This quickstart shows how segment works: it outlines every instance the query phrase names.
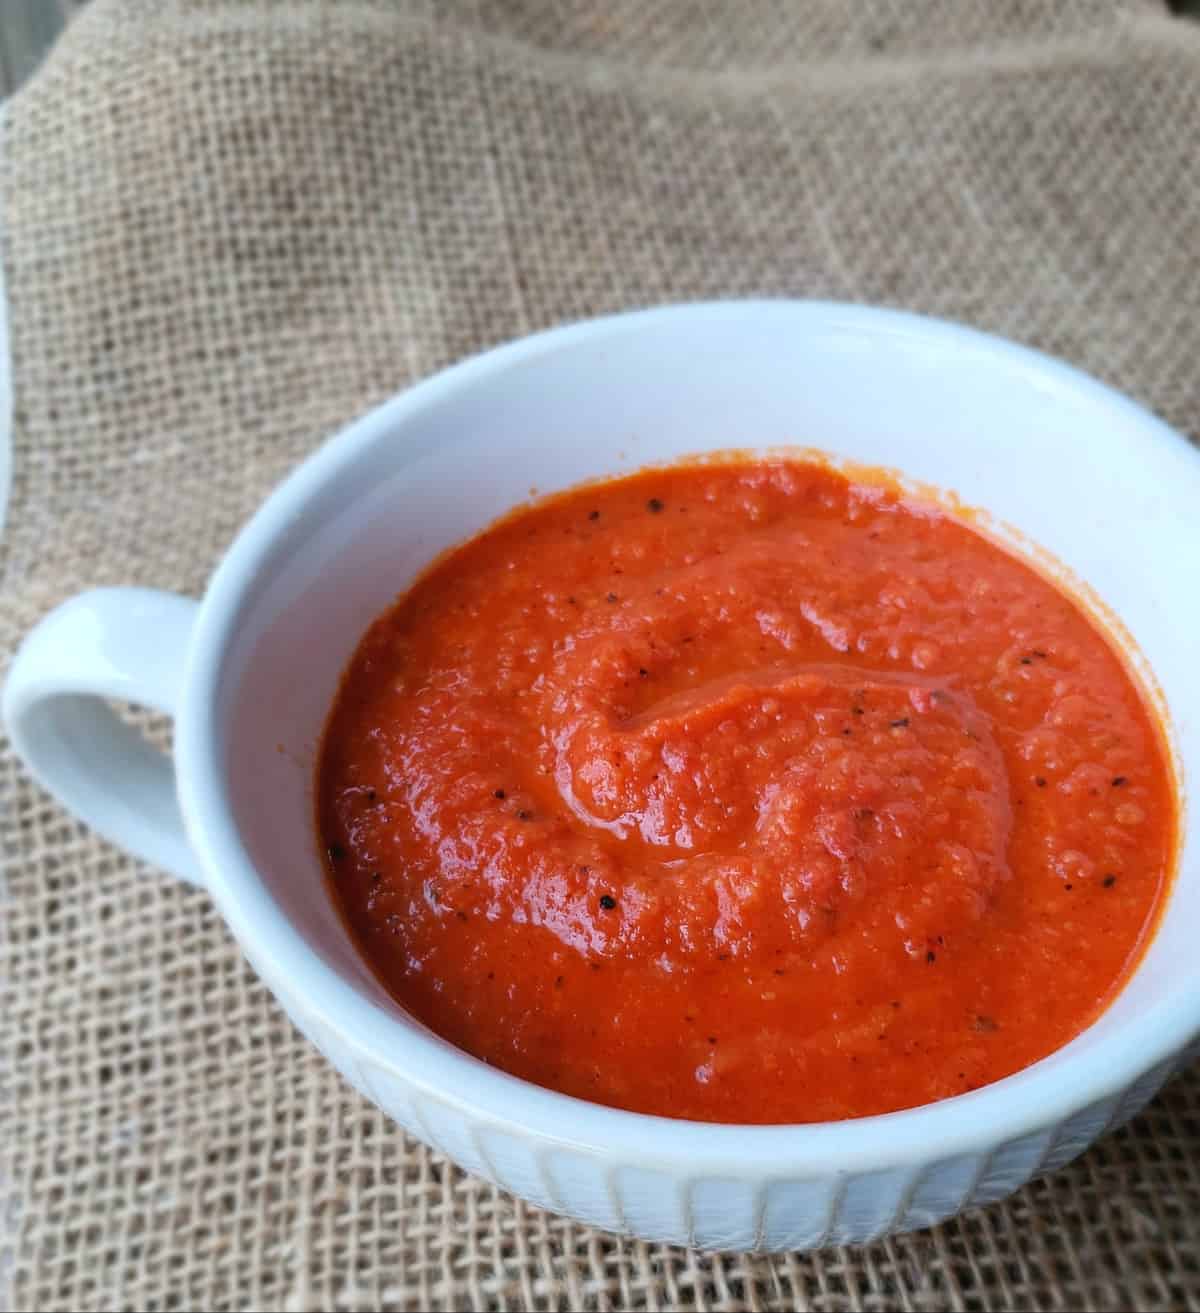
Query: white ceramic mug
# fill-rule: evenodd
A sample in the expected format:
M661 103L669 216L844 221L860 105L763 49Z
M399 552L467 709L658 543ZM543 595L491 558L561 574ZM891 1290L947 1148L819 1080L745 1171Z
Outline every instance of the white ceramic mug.
M710 1125L656 1118L595 1105L524 1083L462 1053L414 1022L381 988L350 940L326 889L313 826L313 754L340 675L365 628L430 558L530 495L704 450L805 444L870 465L892 466L988 510L1019 551L1036 542L1097 593L1127 629L1132 659L1152 668L1166 705L1180 780L1200 773L1200 458L1179 436L1123 397L1047 357L953 325L866 307L783 301L676 306L556 329L468 360L397 397L329 441L274 493L233 544L201 603L136 588L96 591L67 602L30 633L8 676L3 709L15 746L34 774L73 811L115 842L210 891L249 958L297 1024L349 1080L410 1131L470 1169L541 1205L608 1229L707 1248L803 1248L928 1225L967 1206L995 1199L1072 1156L1141 1106L1184 1059L1200 1027L1200 979L1193 928L1200 922L1200 856L1189 836L1162 926L1128 986L1098 1022L1056 1054L998 1083L930 1106L848 1122L792 1126ZM174 766L114 719L103 698L132 699L175 715Z

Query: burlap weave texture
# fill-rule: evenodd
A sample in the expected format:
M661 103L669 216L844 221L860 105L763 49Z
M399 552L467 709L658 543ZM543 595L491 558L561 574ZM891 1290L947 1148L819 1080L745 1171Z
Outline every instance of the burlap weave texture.
M1200 436L1200 172L1200 29L1170 18L1156 0L562 0L260 0L95 0L6 114L0 172L16 399L14 491L0 556L0 649L6 658L38 616L75 590L102 583L139 583L197 594L230 538L278 478L332 430L405 384L472 350L563 319L666 300L752 294L847 297L945 314L1053 350L1135 394L1192 437ZM243 961L206 897L139 866L80 828L25 779L8 751L0 761L0 847L7 884L0 963L0 1186L11 1253L0 1269L13 1308L560 1309L1151 1309L1200 1307L1200 1072L1183 1075L1131 1126L1008 1203L863 1250L770 1258L704 1256L616 1239L523 1206L409 1141L348 1089L287 1023Z

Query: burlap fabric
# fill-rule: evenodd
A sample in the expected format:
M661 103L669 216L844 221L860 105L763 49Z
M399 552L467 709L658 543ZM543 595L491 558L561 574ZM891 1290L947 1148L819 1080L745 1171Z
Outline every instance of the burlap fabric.
M1148 0L616 0L233 4L218 0L95 0L7 114L0 171L16 397L14 497L4 543L0 643L6 653L48 607L86 585L135 582L196 593L233 533L278 478L332 429L405 384L469 351L561 319L675 298L775 293L882 301L954 316L1054 350L1128 389L1191 435L1200 431L1200 175L1200 33ZM408 1140L346 1086L290 1027L242 960L206 897L138 865L82 830L3 756L0 842L6 867L0 1019L3 1280L17 1309L1083 1309L1200 1308L1200 1070L1181 1077L1131 1126L1012 1200L923 1234L860 1249L781 1257L707 1256L617 1239L527 1208Z

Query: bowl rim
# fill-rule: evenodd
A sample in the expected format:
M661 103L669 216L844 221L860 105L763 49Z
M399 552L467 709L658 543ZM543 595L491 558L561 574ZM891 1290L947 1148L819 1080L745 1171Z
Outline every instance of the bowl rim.
M493 348L431 375L349 423L295 468L251 516L213 574L198 614L181 687L175 751L180 800L187 828L220 911L257 972L292 1012L349 1041L354 1053L400 1082L488 1126L644 1167L678 1168L698 1162L733 1178L834 1173L920 1163L991 1148L1067 1120L1076 1111L1121 1091L1184 1048L1200 1029L1200 977L1168 990L1139 1016L1135 1036L1129 1026L1082 1051L1071 1052L1074 1041L1043 1060L988 1086L915 1108L849 1120L791 1124L706 1123L637 1113L575 1098L506 1074L369 1000L321 959L278 907L258 875L223 799L224 777L214 726L225 654L237 616L269 552L328 480L380 437L502 371L580 344L683 323L722 328L774 316L794 327L863 330L997 354L1037 376L1040 387L1086 396L1135 423L1144 440L1200 457L1183 437L1125 395L1051 356L966 326L901 310L850 303L779 298L675 303L564 324ZM1188 476L1200 495L1200 459L1194 459Z

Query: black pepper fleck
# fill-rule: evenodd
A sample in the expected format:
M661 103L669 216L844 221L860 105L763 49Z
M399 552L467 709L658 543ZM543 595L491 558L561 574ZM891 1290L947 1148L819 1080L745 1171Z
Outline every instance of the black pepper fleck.
M1124 787L1127 783L1127 777L1123 776L1117 776L1112 779L1112 787Z
M906 716L889 722L892 728L905 728L909 726L910 721Z
M638 670L639 677L644 678L648 677L649 671L643 667Z
M617 595L613 592L608 592L606 600L610 603L615 603L619 600Z
M926 962L929 964L933 964L936 960L936 953L929 949L926 954Z
M376 801L377 795L376 790L370 788L367 793L368 801L373 803Z
M600 510L592 510L589 514L588 518L593 521L597 520L600 516Z
M518 819L522 821L527 821L532 819L532 812L526 809L520 809L516 814Z
M1110 888L1115 885L1117 878L1114 874L1107 874L1102 882L1104 888Z
M331 860L335 862L343 860L346 856L346 848L341 844L336 842L329 845L328 850L328 854Z
M494 792L494 797L499 800L504 800L506 797L506 793L504 789L496 789Z
M605 894L600 897L599 902L602 909L607 910L614 910L617 904L615 898L609 894Z
M711 1045L716 1045L718 1041L717 1036L710 1035L708 1038L708 1043Z
M1035 783L1038 788L1045 788L1047 784L1046 778L1039 776L1035 777Z
M660 498L652 497L646 503L648 512L656 514L662 512L664 508L664 504Z
M555 978L555 988L562 988L564 984L564 976L560 975Z

